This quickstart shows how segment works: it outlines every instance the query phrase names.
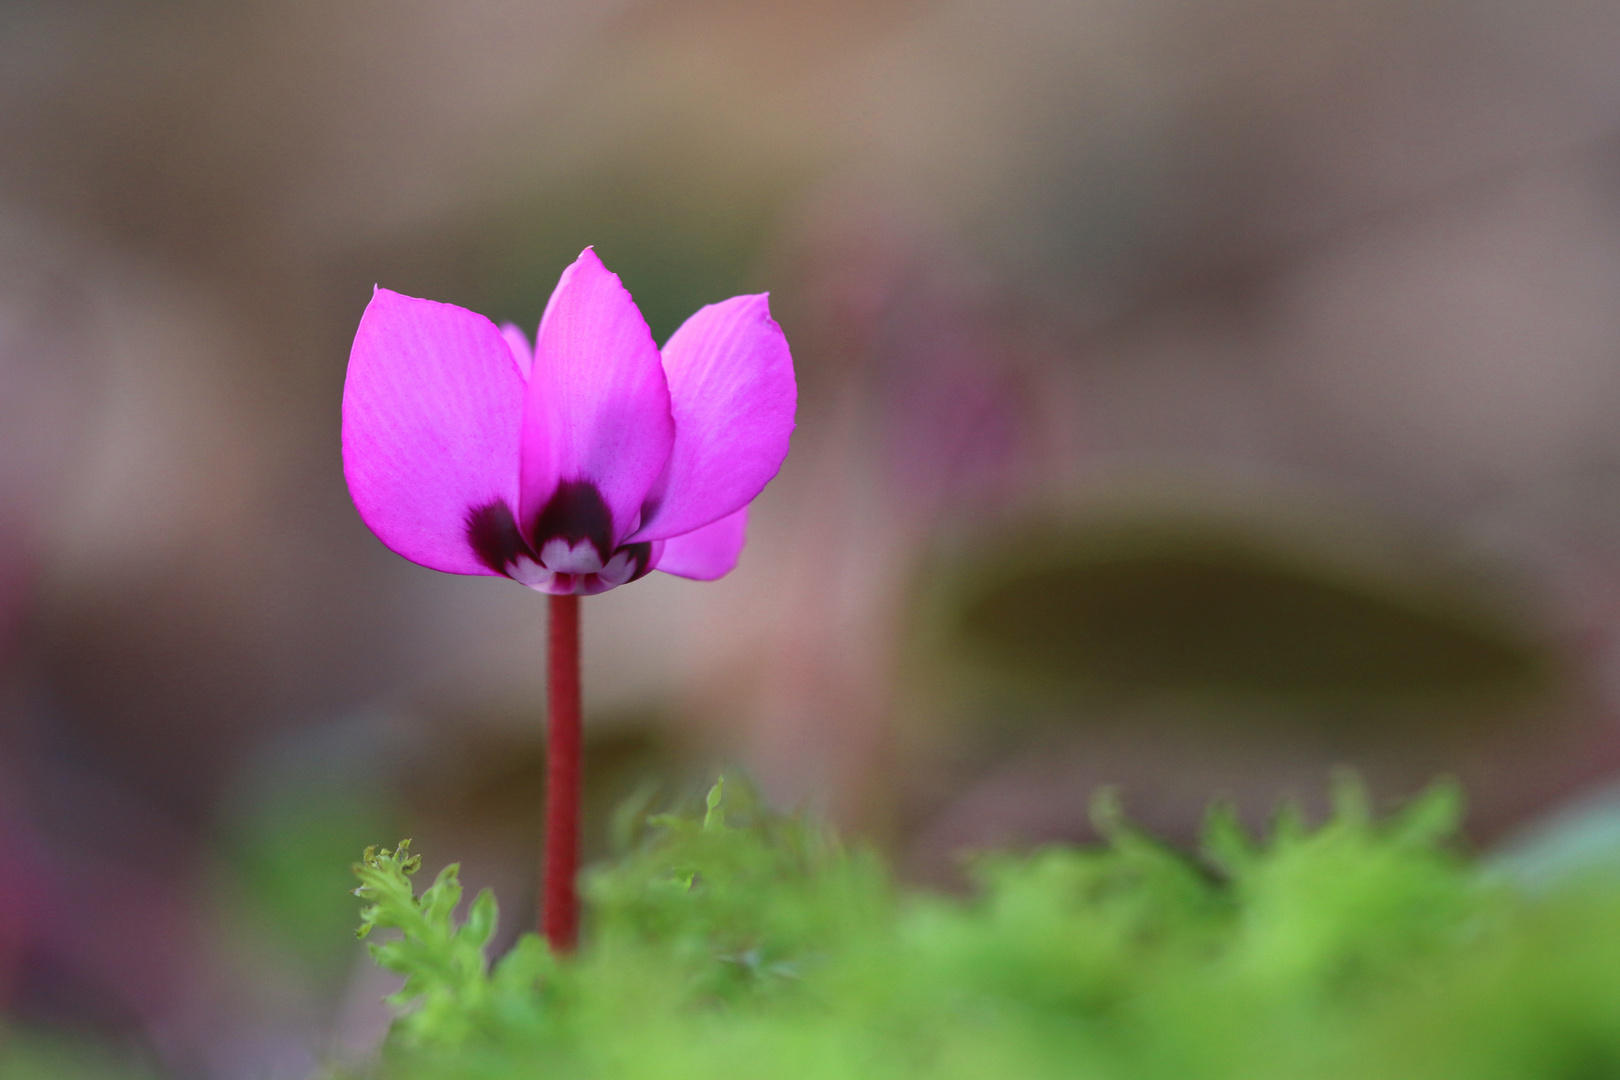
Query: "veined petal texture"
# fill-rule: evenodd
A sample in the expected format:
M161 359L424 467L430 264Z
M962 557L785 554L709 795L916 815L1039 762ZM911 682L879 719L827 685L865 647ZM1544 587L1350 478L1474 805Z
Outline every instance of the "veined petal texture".
M746 540L748 510L747 506L695 531L665 540L655 569L690 579L708 581L723 577L735 568Z
M345 476L359 515L387 547L408 559L439 571L484 575L496 573L479 559L468 542L469 512L497 501L516 505L524 384L507 341L490 320L457 306L407 297L379 287L365 311L352 348L343 398L342 443Z
M642 503L667 462L674 434L669 392L659 354L643 317L616 275L607 270L589 248L564 273L547 306L538 331L526 395L522 437L521 524L529 535L560 489L578 491L583 484L595 489L611 518L611 536L602 538L605 557L638 527Z
M652 495L638 540L673 539L722 518L749 504L777 473L787 453L794 424L797 391L790 353L784 334L770 314L767 294L735 297L700 309L675 332L661 353L675 420L675 440L666 472Z

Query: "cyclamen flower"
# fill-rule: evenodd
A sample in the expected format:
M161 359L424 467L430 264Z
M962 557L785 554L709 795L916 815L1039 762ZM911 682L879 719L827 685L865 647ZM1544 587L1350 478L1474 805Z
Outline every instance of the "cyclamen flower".
M343 459L348 487L362 519L389 549L423 566L450 573L506 576L543 593L589 595L617 587L656 569L700 581L720 578L735 566L745 539L748 505L779 471L795 424L796 386L789 349L763 294L737 297L698 310L659 351L634 300L589 248L565 270L544 311L532 349L523 331L460 308L376 288L354 340L343 398Z

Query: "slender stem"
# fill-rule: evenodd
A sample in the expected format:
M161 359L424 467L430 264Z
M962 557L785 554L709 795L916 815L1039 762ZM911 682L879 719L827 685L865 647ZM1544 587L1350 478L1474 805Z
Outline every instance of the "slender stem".
M578 941L579 907L576 883L579 856L582 770L582 742L579 633L579 597L575 595L550 596L548 651L548 735L546 813L541 930L555 953L573 952Z

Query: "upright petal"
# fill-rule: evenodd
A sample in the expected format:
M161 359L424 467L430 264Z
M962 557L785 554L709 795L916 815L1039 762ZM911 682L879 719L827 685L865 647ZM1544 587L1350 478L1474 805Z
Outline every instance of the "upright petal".
M558 535L570 536L599 520L605 506L609 535L588 535L604 560L639 526L641 506L668 459L674 431L669 392L659 355L643 317L620 282L588 248L564 273L547 306L539 328L528 385L522 434L521 524L537 546L548 538L537 531L540 520L567 525Z
M788 451L796 407L796 385L788 343L769 311L767 294L735 297L699 310L680 327L665 346L662 357L671 395L676 432L668 468L651 498L637 540L674 538L729 515L748 504L777 473Z
M523 379L527 380L532 366L533 350L528 338L524 331L513 323L507 322L500 325L501 332L511 349L513 358Z
M507 342L490 320L460 307L407 297L379 287L365 311L352 348L343 397L342 440L345 478L360 516L386 546L408 559L440 571L468 574L496 574L475 551L468 534L477 513L496 504L516 506L524 385Z
M746 539L748 511L746 507L692 532L664 541L662 551L656 562L655 568L664 572L696 580L715 580L729 573L737 564Z

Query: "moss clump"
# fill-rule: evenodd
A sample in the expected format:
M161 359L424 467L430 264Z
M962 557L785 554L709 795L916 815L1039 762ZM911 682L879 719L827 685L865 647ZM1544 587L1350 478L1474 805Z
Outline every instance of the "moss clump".
M873 854L845 849L807 821L772 816L717 787L704 815L655 817L633 853L588 877L589 935L578 958L559 962L531 935L492 967L483 954L496 909L485 893L458 924L456 867L448 867L420 898L411 893L415 855L372 851L358 867L364 927L398 927L403 937L373 948L379 963L410 978L393 1003L399 1014L374 1073L392 1080L575 1078L579 1080L1012 1078L1409 1080L1620 1077L1620 882L1578 879L1528 896L1448 848L1458 798L1439 787L1390 820L1374 821L1355 786L1344 786L1333 818L1314 830L1283 814L1264 838L1249 837L1227 813L1212 813L1202 854L1189 858L1113 821L1107 846L984 857L977 866L982 889L968 900L900 893Z

